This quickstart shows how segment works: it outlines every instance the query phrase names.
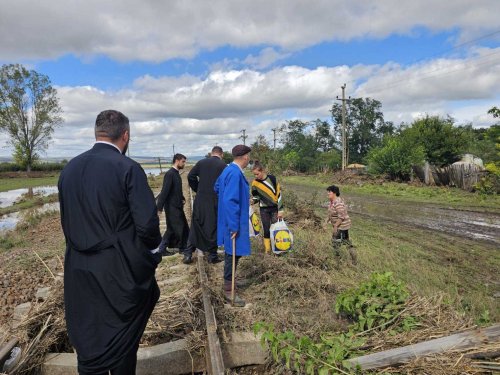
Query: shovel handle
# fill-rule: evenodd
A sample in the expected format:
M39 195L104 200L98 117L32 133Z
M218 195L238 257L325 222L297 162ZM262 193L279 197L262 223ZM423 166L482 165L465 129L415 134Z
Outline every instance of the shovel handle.
M235 292L235 279L236 259L236 238L233 238L232 241L232 276L231 295L231 305L234 306Z

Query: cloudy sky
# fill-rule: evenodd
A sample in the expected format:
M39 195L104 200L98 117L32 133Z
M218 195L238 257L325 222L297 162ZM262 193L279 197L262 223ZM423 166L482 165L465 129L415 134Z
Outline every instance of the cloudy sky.
M349 1L327 0L213 0L209 1L137 0L49 0L36 2L31 0L1 0L0 8L0 64L19 63L46 75L56 87L66 122L57 130L46 156L72 157L88 148L93 144L93 125L97 114L103 109L118 109L128 116L132 124L131 156L171 156L172 148L187 155L203 155L216 143L227 149L240 142L241 129L245 129L251 143L259 133L272 138L271 129L290 119L312 120L319 118L330 121L329 110L345 82L347 96L376 98L382 102L385 119L396 123L409 122L424 114L452 115L460 125L472 122L475 127L486 127L495 121L486 111L493 106L500 106L500 0L411 1L407 0ZM5 146L6 136L0 133L0 156L9 156L13 150Z

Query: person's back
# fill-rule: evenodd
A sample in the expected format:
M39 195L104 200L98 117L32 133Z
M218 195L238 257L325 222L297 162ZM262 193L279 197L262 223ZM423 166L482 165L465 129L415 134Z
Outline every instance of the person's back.
M190 264L193 252L197 248L207 253L207 261L210 263L216 263L222 260L217 256L217 207L218 201L217 196L214 190L214 185L217 179L227 166L222 159L223 152L221 147L215 146L210 157L198 161L188 174L188 180L190 188L196 192L193 207L191 225L188 242L188 246L185 252L184 262Z
M159 291L154 275L156 267L161 257L150 252L160 244L159 222L153 195L148 185L146 176L140 165L122 154L128 144L129 135L128 119L117 111L103 111L96 120L96 143L92 149L72 159L62 171L58 182L61 222L66 241L64 285L65 314L69 339L76 350L78 358L78 370L80 374L113 373L134 374L138 345L148 319L159 296ZM119 123L119 139L100 136L101 122L112 127Z
M208 158L203 159L197 162L197 166L196 166L191 170L196 172L196 176L198 180L195 190L197 194L217 196L216 195L213 188L216 180L225 168L226 166L225 162L218 157L213 156ZM192 182L194 178L190 177L190 186L193 188ZM193 175L190 173L191 177Z

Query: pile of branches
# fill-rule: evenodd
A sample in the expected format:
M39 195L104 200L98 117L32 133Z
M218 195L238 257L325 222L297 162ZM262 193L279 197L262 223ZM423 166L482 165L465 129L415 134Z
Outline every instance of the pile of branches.
M63 287L61 278L56 278L51 288L51 292L48 298L43 302L34 304L29 313L16 329L16 333L19 337L19 344L22 349L21 358L19 362L10 372L14 374L26 374L34 372L34 370L39 369L44 362L46 354L50 352L71 352L72 350L66 332L66 326L64 315Z

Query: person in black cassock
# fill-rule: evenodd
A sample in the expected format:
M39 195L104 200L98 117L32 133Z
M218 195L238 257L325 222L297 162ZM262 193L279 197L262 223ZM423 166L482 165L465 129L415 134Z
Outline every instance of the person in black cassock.
M129 119L118 111L108 110L97 115L95 126L96 142L92 149L72 159L62 171L58 182L61 222L66 242L66 249L64 269L64 292L65 314L69 338L77 353L79 374L109 374L116 375L135 374L138 346L146 325L160 294L155 278L155 270L161 259L157 248L161 240L158 217L153 194L149 187L145 173L140 165L124 155L130 139Z
M214 146L209 157L198 161L188 174L188 182L192 190L196 192L193 207L191 226L189 234L188 245L184 257L184 263L190 263L193 251L197 248L208 253L207 261L210 263L216 263L222 261L217 254L217 221L218 199L217 195L214 190L214 183L227 165L222 159L223 155L222 147Z
M173 160L173 166L165 173L163 183L162 189L157 199L157 207L159 215L164 209L165 211L167 229L159 246L160 252L163 256L168 256L176 254L169 251L166 248L178 248L180 253L184 253L187 246L187 242L189 234L189 228L183 208L185 201L182 191L182 182L179 171L184 168L187 157L179 153L174 155Z

